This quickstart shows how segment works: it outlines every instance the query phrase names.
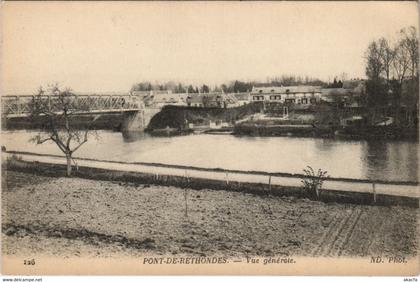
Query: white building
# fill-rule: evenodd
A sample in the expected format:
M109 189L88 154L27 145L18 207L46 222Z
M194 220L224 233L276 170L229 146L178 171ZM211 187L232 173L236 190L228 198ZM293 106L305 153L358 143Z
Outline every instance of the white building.
M277 102L284 103L307 104L313 104L321 102L321 86L282 86L280 87L253 87L251 94L251 101L254 102L260 101Z

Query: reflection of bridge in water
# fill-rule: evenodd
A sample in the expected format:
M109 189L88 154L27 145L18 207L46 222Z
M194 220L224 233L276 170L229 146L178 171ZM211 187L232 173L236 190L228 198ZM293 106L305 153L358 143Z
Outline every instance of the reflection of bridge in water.
M145 107L144 103L139 97L131 95L101 95L95 94L93 95L75 95L70 98L70 107L74 109L80 109L74 114L81 115L88 115L93 114L97 115L104 114L120 113L123 115L122 124L122 129L126 131L140 131L145 129L153 116L160 111L160 108ZM25 118L30 117L32 107L35 100L36 95L18 95L16 96L1 96L2 114L2 118L10 119L13 118ZM48 105L49 111L58 113L61 111L58 97L53 95L43 95L42 99L45 99L45 105Z

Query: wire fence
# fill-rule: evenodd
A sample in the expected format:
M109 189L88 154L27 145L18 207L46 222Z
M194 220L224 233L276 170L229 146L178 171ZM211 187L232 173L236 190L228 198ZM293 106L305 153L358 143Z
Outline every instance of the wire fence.
M83 158L74 158L78 166L119 171L135 172L154 175L157 178L164 175L191 178L213 180L225 182L227 185L232 182L241 183L248 183L263 184L267 185L270 190L272 186L281 187L288 187L303 188L302 179L305 175L281 173L275 173L248 171L217 169L150 163L135 163ZM375 201L377 195L384 195L419 198L419 188L418 183L392 181L394 182L375 181L360 179L349 179L325 178L322 188L324 190L366 193L372 194ZM15 155L25 161L39 162L53 164L66 164L66 160L63 156L59 156L24 152L11 151L6 153L9 157Z

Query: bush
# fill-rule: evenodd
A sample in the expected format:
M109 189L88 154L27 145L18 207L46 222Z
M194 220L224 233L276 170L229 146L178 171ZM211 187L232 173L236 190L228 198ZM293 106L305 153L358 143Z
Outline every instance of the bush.
M319 168L316 174L314 170L311 166L307 166L307 169L303 169L305 176L301 181L303 185L303 188L305 192L308 196L309 198L316 199L318 200L320 197L320 193L322 189L322 185L326 177L327 178L328 177L327 172Z

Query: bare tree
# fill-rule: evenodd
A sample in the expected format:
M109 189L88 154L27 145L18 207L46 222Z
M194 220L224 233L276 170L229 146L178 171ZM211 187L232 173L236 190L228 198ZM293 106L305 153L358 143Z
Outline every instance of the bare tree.
M399 38L395 44L391 44L388 39L384 38L371 42L365 54L366 64L366 74L368 78L368 91L372 99L370 99L371 105L375 105L381 102L385 97L384 93L392 88L393 92L393 97L394 106L398 106L404 82L408 79L411 71L411 79L418 78L418 40L415 27L409 27L401 30L399 34ZM383 83L384 79L386 82L386 89L384 88Z
M410 67L410 56L407 49L403 46L403 45L401 41L396 47L395 52L395 58L393 61L393 73L399 85L401 85L403 81L406 77Z
M382 38L378 40L379 50L379 54L382 66L382 70L385 75L386 81L387 81L387 85L389 88L390 80L391 70L395 55L395 52L386 38Z
M397 89L399 102L401 101L406 107L406 119L409 126L416 125L413 123L414 117L418 114L419 84L419 72L418 68L419 58L419 49L417 31L415 27L411 26L412 27L405 28L400 31L399 47L400 53L398 65L395 72L398 74L399 81Z
M33 99L31 106L31 117L34 119L45 119L41 131L34 136L31 141L40 144L50 141L55 143L61 151L65 154L67 162L67 176L71 176L72 168L72 156L81 146L87 142L90 135L97 136L96 132L90 130L91 123L96 119L95 117L82 129L76 129L73 125L76 115L89 110L89 103L78 103L76 99L78 97L69 88L62 90L56 85L52 85L45 90L41 87Z
M410 56L407 49L405 47L403 41L399 41L395 49L395 55L392 66L393 66L393 74L395 78L394 83L393 101L393 105L395 113L395 121L399 124L398 114L399 110L403 86L404 81L406 77L410 67Z
M411 26L410 27L402 29L400 32L401 40L400 38L400 43L401 47L405 50L408 55L410 61L409 68L410 69L412 78L418 77L418 71L419 51L419 47L418 42L417 31L415 27Z

